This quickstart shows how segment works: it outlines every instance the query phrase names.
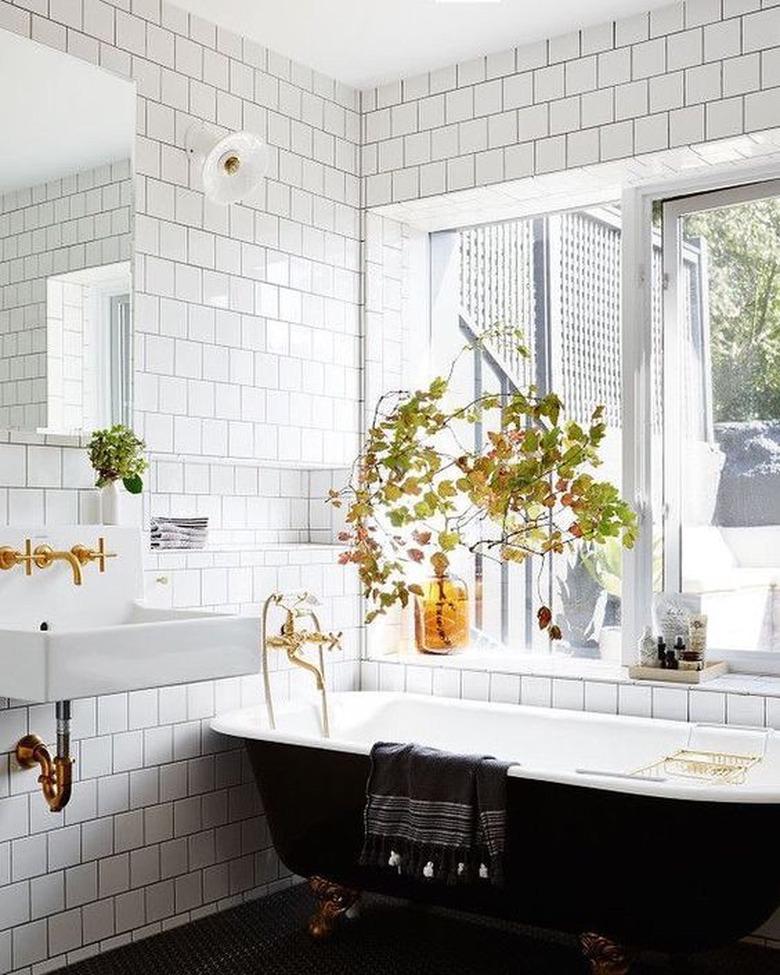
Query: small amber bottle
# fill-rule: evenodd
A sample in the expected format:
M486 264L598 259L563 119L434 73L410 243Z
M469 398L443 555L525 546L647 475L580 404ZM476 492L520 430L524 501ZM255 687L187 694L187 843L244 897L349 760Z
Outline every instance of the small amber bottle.
M415 619L415 638L418 652L445 654L467 647L469 640L469 610L468 589L464 581L448 572L448 560L441 552L431 558L434 570L434 576L421 583L422 594L415 597L414 615Z

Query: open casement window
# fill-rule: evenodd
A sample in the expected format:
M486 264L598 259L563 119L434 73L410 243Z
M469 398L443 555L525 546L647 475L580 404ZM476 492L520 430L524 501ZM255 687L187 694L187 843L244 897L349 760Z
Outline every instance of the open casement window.
M780 655L780 195L780 180L676 199L663 205L664 277L664 327L662 349L654 349L661 401L654 410L653 492L662 542L657 548L657 571L665 591L685 594L687 601L708 616L708 644L719 656L754 665Z
M602 452L604 463L597 475L621 485L621 220L618 206L605 206L433 234L431 238L431 360L436 371L443 371L458 352L495 325L522 329L529 356L519 356L510 342L491 340L481 349L460 356L450 388L459 402L467 402L485 392L507 393L534 384L540 395L554 390L565 403L567 417L586 424L597 404L605 405L608 433ZM621 586L620 549L616 543L598 551L585 546L542 565L536 558L521 565L502 564L486 555L461 556L456 569L469 583L473 598L473 626L483 643L536 652L558 651L581 657L621 659ZM552 645L536 625L536 610L542 602L551 604L565 640ZM472 434L480 447L489 431L479 428Z

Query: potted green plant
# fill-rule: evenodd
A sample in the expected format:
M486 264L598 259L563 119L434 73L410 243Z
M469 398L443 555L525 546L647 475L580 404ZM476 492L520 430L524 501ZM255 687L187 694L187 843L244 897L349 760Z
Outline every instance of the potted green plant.
M96 485L101 491L102 520L105 525L121 524L121 505L119 487L119 481L130 494L140 494L143 489L142 475L148 467L144 454L147 445L129 428L119 423L109 428L94 431L87 448L90 462L96 474Z
M438 653L463 643L462 587L442 584L450 555L461 548L494 560L521 563L533 558L539 563L582 542L600 546L613 539L626 548L633 546L637 529L636 516L611 482L598 480L593 472L601 462L598 449L606 433L602 406L596 406L587 426L565 418L563 403L555 393L538 396L534 387L503 394L487 393L465 403L454 402L449 389L457 357L447 376L438 376L424 389L391 392L380 398L350 479L340 490L330 491L329 503L346 509L346 529L339 537L347 546L339 562L355 565L370 608L366 622L396 605L406 606L410 599L431 601L425 618L439 635ZM541 593L536 620L552 641L562 638L551 608ZM508 329L486 331L475 346L507 337ZM428 583L417 581L416 574L423 565L433 566ZM516 329L510 332L519 354L527 355ZM483 439L475 436L476 427L489 431ZM474 352L473 344L460 353Z

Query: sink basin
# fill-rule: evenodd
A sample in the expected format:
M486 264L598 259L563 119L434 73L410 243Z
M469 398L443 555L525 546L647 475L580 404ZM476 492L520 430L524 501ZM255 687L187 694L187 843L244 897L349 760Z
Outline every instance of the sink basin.
M101 574L96 564L84 566L82 586L74 586L70 566L60 562L26 576L22 566L0 574L0 695L31 702L47 702L259 672L259 624L255 618L190 610L160 609L145 606L141 598L141 538L139 530L91 526L45 530L0 529L0 544L23 548L25 538L32 537L34 546L44 541L54 548L70 549L78 541L93 547L102 534L109 550L116 553Z
M53 628L45 633L19 625L0 624L0 694L27 701L45 702L245 674L259 670L257 621L246 617L187 611L152 609L134 603L124 619L112 625Z

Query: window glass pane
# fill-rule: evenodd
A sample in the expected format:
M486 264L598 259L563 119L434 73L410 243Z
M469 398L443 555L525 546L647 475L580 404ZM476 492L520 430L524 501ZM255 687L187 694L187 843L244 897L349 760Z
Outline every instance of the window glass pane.
M621 486L621 345L620 312L621 234L618 208L567 213L549 220L551 261L550 276L550 387L560 393L569 417L585 425L595 406L603 403L608 431L601 448L602 464L597 476ZM608 657L617 661L620 656L621 593L621 550L618 540L610 540L604 547L582 546L572 556L556 559L554 580L562 630L572 652L577 656Z
M509 342L489 341L486 356L474 355L460 360L452 385L459 395L535 387L540 395L554 390L565 403L567 417L587 424L596 405L605 405L608 431L597 476L621 486L621 360L620 307L621 233L619 208L611 206L470 228L457 233L457 307L433 322L433 361L438 371L449 365L452 349L499 325L521 329L530 355L521 358ZM597 550L586 545L557 558L552 566L542 567L538 560L504 567L488 558L470 559L471 565L460 565L458 573L475 581L474 627L488 643L501 642L513 648L620 660L621 553L617 543ZM536 609L543 602L551 605L565 638L552 646L536 625Z
M681 219L682 258L679 270L682 357L681 362L680 561L682 591L696 596L708 618L708 643L715 648L780 651L780 600L776 594L780 576L780 202L774 198L737 204L686 215Z

